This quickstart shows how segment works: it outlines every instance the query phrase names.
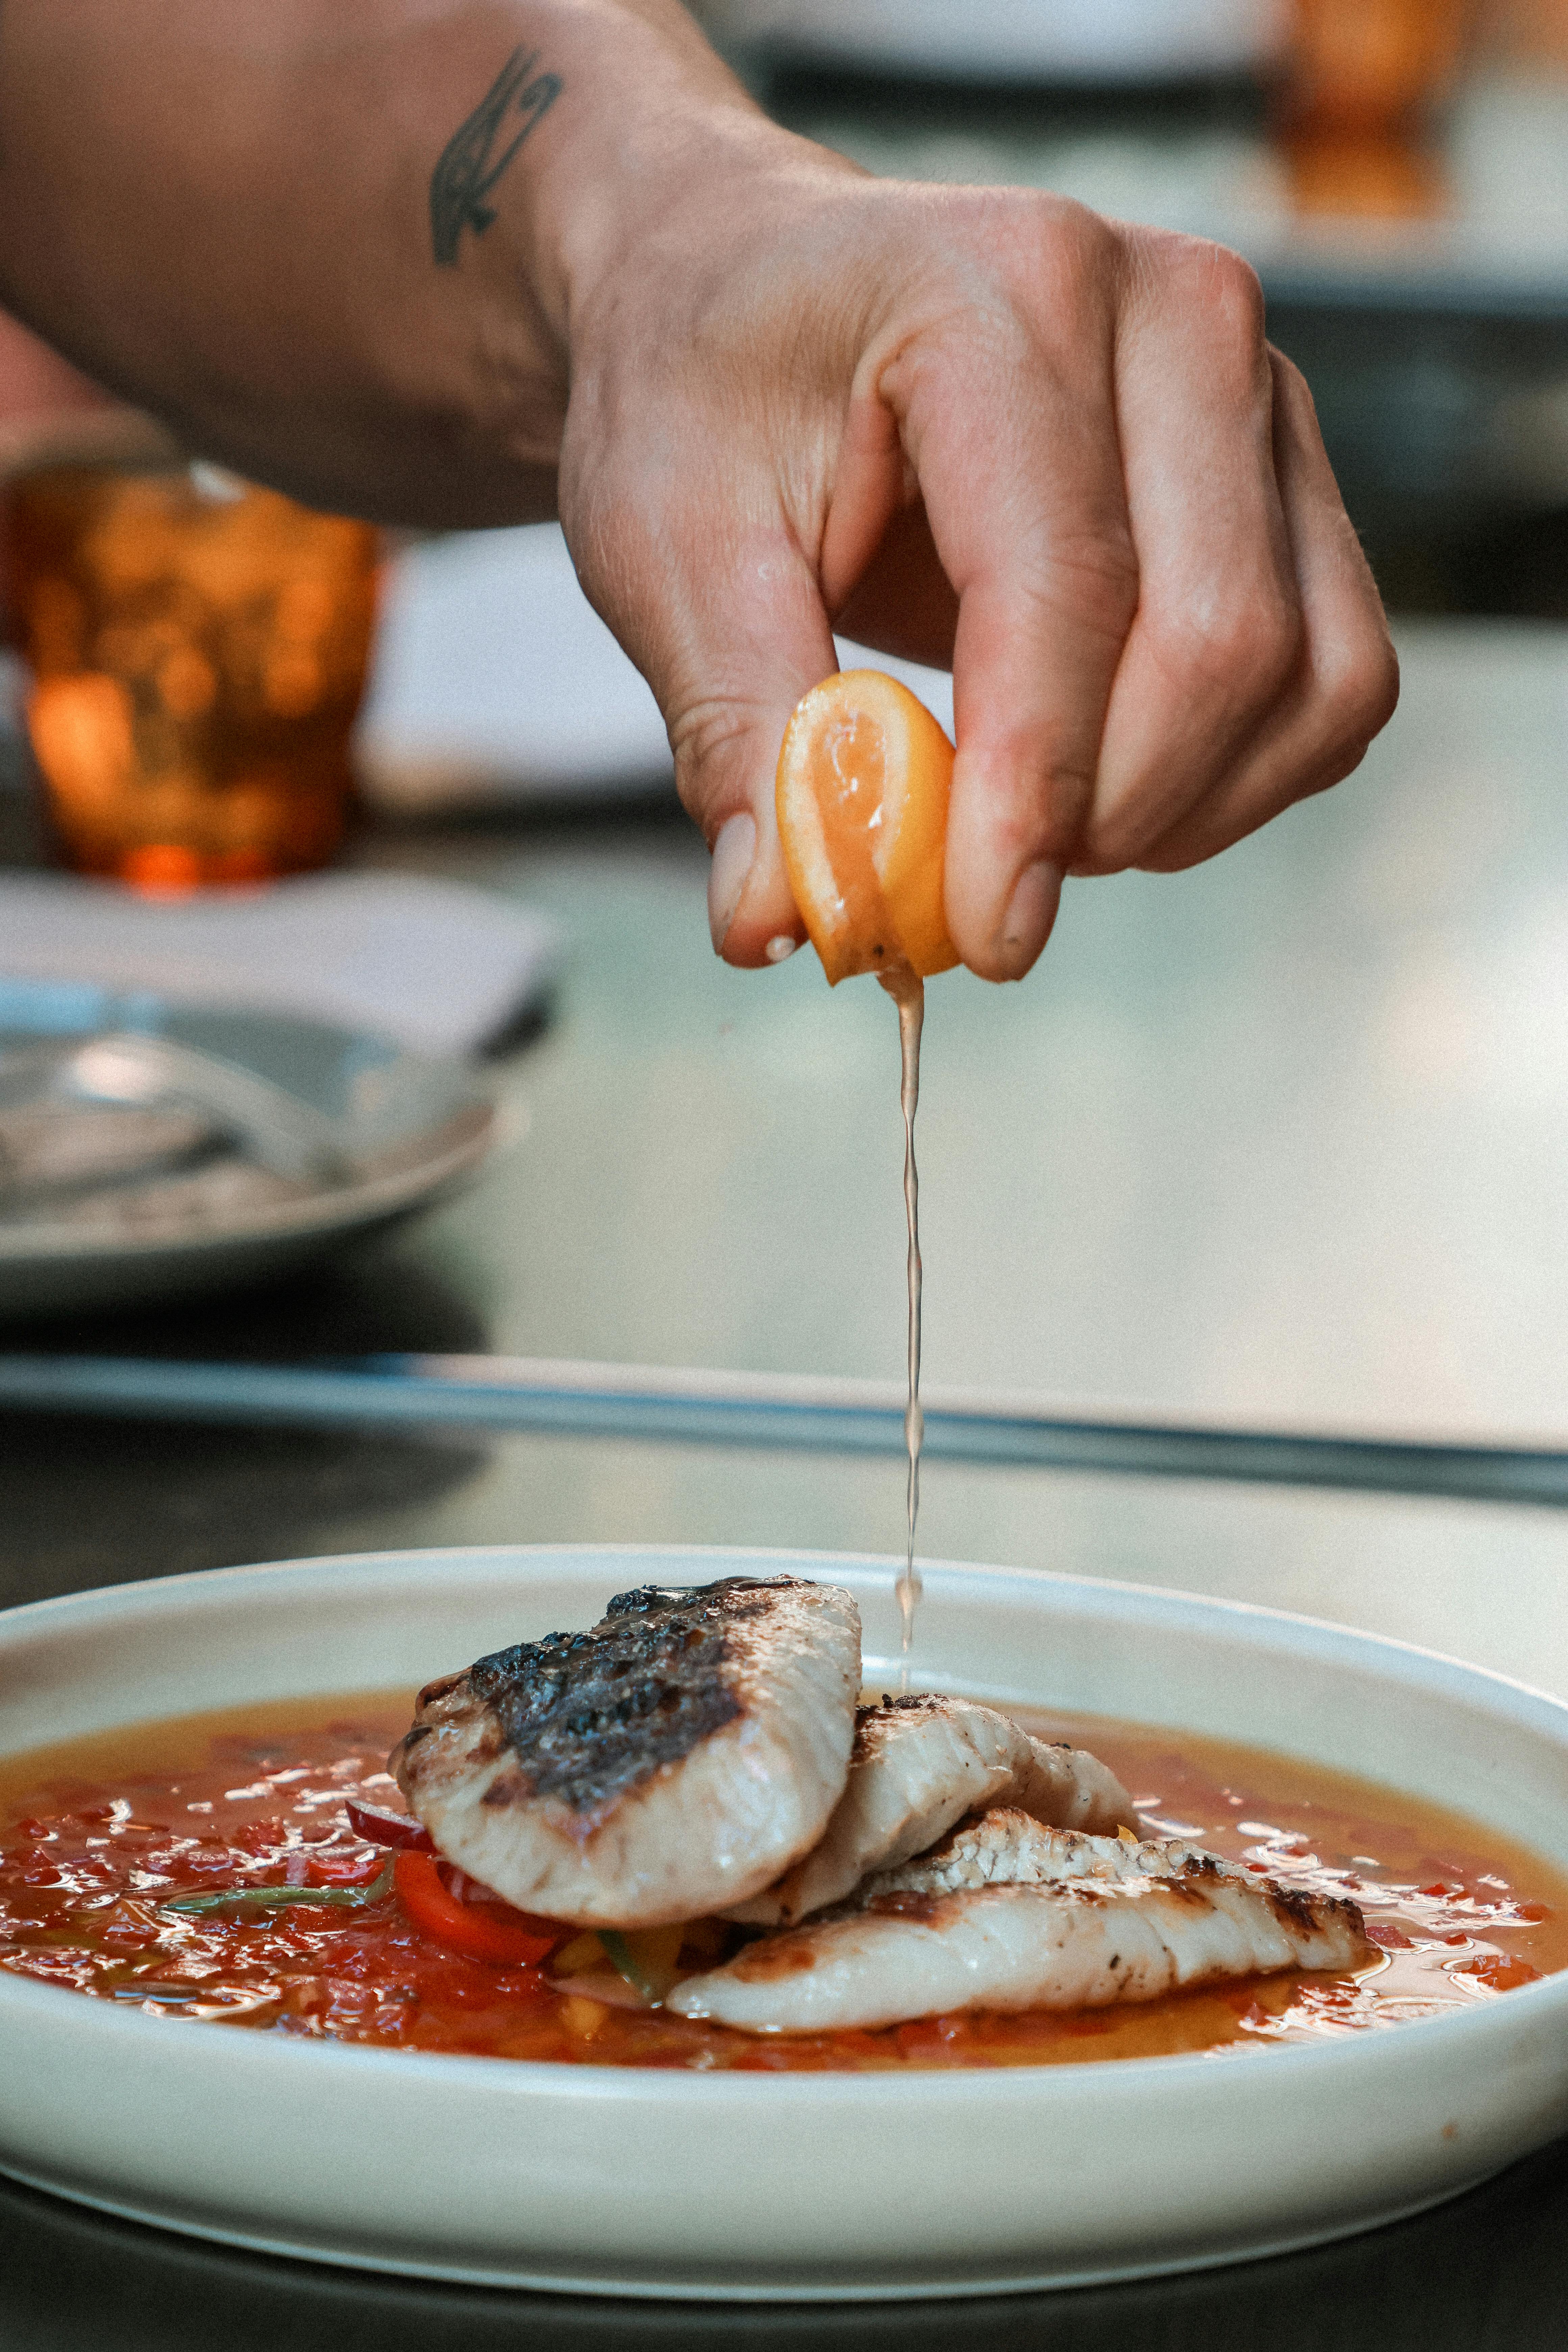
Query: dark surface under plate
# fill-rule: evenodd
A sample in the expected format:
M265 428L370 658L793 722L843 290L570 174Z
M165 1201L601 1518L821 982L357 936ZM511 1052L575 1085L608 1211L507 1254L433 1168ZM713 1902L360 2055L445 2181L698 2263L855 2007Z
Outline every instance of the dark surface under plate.
M1169 2280L976 2302L761 2309L569 2298L445 2287L330 2271L227 2252L98 2216L0 2180L0 2344L6 2352L177 2352L216 2345L244 2352L486 2352L506 2345L522 2352L676 2352L681 2347L819 2347L825 2352L897 2346L899 2351L1115 2352L1553 2352L1568 2336L1568 2140L1456 2202L1381 2231L1304 2253Z

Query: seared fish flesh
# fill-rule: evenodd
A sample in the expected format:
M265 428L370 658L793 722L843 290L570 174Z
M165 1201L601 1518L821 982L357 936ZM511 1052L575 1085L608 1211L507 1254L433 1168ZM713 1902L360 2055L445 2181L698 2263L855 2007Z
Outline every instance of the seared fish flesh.
M1049 1824L1097 1832L1137 1824L1131 1801L1113 1773L1087 1751L1037 1741L998 1710L966 1699L921 1693L858 1709L847 1782L819 1843L764 1893L730 1909L727 1916L747 1925L790 1926L847 1897L870 1873L886 1870L924 1852L965 1815L993 1806L1013 1806Z
M1079 2008L1148 2000L1178 1988L1289 1968L1337 1970L1366 1957L1361 1914L1353 1903L1301 1892L1212 1856L1179 1839L1136 1842L1049 1830L1016 1810L997 1810L955 1832L937 1852L868 1880L853 1901L826 1916L750 1945L722 1968L683 1980L666 2003L679 2013L759 2033L814 2033L839 2028L873 2028L925 2015L970 2009Z
M792 1578L731 1578L693 1589L647 1588L616 1597L595 1627L502 1650L422 1691L414 1725L389 1760L405 1797L442 1854L507 1901L533 1913L584 1925L653 1926L710 1914L762 1889L817 1841L844 1788L853 1735L860 1656L859 1612L847 1591Z

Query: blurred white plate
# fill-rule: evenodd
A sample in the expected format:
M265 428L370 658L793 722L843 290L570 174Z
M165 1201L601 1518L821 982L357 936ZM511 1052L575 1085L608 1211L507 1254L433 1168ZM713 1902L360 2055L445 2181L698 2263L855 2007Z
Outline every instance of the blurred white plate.
M196 1169L0 1216L0 1319L82 1310L212 1291L279 1276L429 1205L470 1173L498 1137L498 1109L461 1063L408 1055L385 1038L279 1015L175 1006L149 997L118 998L94 987L0 979L0 1055L110 1030L138 1030L190 1046L260 1075L336 1121L354 1173L337 1184L286 1180L230 1153Z
M652 692L582 593L562 532L553 523L453 535L406 550L389 572L379 623L374 668L355 739L361 791L375 806L407 814L491 801L639 793L673 781L665 728Z
M950 0L708 0L700 12L721 37L742 42L755 41L798 59L961 80L1081 84L1151 83L1244 71L1269 58L1279 46L1285 18L1278 0L969 0L961 7Z
M1351 2233L1453 2194L1552 2138L1568 2121L1568 1972L1410 2024L1229 2059L1195 2056L969 2073L778 2075L580 2067L390 2052L161 2021L0 1971L0 2168L112 2212L269 2252L459 2280L649 2295L804 2300L993 2293L1218 2263ZM916 1667L922 1683L1235 1738L1356 1771L1471 1813L1568 1863L1568 1706L1419 1651L1271 1612L1096 1581L950 1566L926 1568ZM413 1685L510 1642L592 1622L616 1590L787 1570L847 1583L864 1611L868 1678L890 1671L899 1648L894 1563L835 1556L624 1548L398 1552L195 1575L46 1601L0 1616L0 1755L123 1723L261 1699Z
M355 740L362 794L374 806L402 815L498 803L628 797L673 787L673 768L664 723L649 687L589 604L578 583L561 530L554 523L450 535L405 551L390 571L378 632L374 667ZM902 677L952 731L952 679L943 674L840 645L844 666L869 663Z

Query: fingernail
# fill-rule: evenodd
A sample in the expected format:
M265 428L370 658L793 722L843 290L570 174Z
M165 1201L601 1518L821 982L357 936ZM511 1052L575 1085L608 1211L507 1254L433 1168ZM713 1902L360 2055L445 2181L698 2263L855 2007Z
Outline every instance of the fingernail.
M756 822L750 814L740 813L724 822L713 843L708 893L710 925L715 952L721 952L742 896L755 853L757 835Z
M1016 885L1002 927L1000 959L1009 977L1020 978L1030 969L1045 945L1056 916L1063 879L1061 868L1049 860L1039 860L1026 868Z
M782 934L770 939L764 950L766 961L771 964L777 964L786 960L795 953L798 943L792 936Z

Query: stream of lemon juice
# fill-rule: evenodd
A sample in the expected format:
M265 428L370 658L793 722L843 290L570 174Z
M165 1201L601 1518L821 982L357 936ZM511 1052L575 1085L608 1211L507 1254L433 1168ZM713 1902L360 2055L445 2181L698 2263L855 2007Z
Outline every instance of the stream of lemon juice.
M920 1400L922 1267L919 1238L919 1182L914 1144L914 1124L919 1095L920 1053L924 1005L923 980L905 965L880 975L880 982L898 1006L900 1044L900 1101L905 1138L903 1185L907 1236L908 1341L907 1353L908 1391L904 1426L907 1455L907 1531L905 1569L896 1586L901 1622L900 1694L908 1690L916 1609L922 1587L914 1560L923 1420Z

